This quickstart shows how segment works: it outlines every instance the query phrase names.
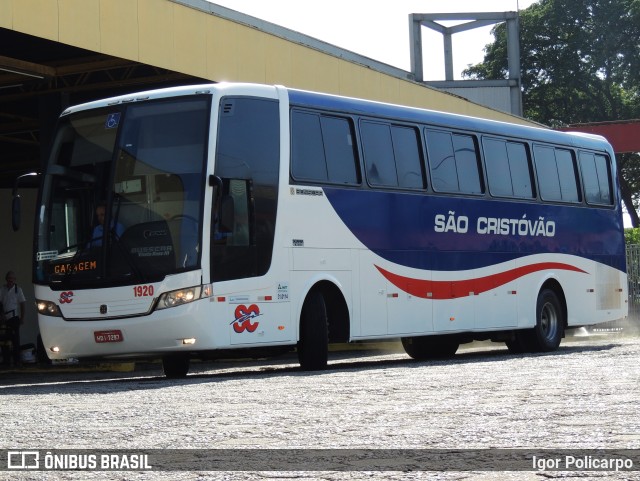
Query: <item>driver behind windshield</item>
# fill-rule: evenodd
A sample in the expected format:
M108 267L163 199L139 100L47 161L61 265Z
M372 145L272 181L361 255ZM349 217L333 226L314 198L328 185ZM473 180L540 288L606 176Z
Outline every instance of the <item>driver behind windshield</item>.
M97 205L95 213L96 213L97 223L93 230L91 239L88 247L94 247L101 246L104 232L104 225L106 213L106 204L101 202ZM119 222L114 225L113 220L111 223L111 233L115 234L115 239L119 239L122 235L124 231L123 225Z

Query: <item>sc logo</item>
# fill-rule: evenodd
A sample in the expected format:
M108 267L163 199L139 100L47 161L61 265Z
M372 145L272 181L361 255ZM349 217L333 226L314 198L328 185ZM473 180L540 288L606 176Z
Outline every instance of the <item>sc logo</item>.
M69 291L65 292L61 292L59 299L60 304L71 303L73 300L73 295L74 295L73 291Z

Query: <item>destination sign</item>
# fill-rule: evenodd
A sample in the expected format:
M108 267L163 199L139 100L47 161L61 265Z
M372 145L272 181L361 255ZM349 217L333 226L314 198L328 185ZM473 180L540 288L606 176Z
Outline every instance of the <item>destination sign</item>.
M80 271L89 271L97 269L97 260L90 260L88 261L84 261L72 263L68 263L58 264L53 266L53 273L59 275L63 274L67 274Z

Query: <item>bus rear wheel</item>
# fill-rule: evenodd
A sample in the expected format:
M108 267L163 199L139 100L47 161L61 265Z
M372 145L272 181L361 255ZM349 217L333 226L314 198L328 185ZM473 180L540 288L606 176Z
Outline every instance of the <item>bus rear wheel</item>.
M556 293L550 289L543 289L539 294L537 301L536 314L536 325L530 333L528 341L531 352L548 352L556 350L559 346L564 333L564 328L565 322L563 309Z
M404 350L410 357L416 360L422 360L445 359L453 357L458 349L460 342L456 336L452 335L442 335L439 336L403 337L401 340Z
M538 296L536 307L536 326L530 329L514 331L513 338L505 342L510 352L515 354L531 352L548 352L556 350L559 346L564 333L565 320L561 302L556 292L550 289L542 289Z
M163 357L162 360L163 370L166 378L173 379L186 378L190 365L190 357L186 354L173 354Z
M300 338L297 346L298 358L301 368L308 371L319 370L326 368L328 360L328 319L326 306L323 295L318 291L312 291L306 299L303 305L300 322Z

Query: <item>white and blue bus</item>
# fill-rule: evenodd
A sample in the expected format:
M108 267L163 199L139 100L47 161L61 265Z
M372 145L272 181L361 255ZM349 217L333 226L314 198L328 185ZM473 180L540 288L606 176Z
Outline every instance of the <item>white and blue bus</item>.
M452 356L461 343L477 340L504 342L514 353L556 350L567 329L619 319L627 316L627 288L622 216L614 153L602 138L272 86L222 83L156 90L69 107L61 115L42 181L36 221L34 280L42 341L50 358L109 359L160 357L167 377L185 377L192 359L229 355L231 349L268 353L297 349L302 369L323 369L327 364L329 344L399 338L411 358L424 359ZM96 211L103 207L105 221L97 231Z

